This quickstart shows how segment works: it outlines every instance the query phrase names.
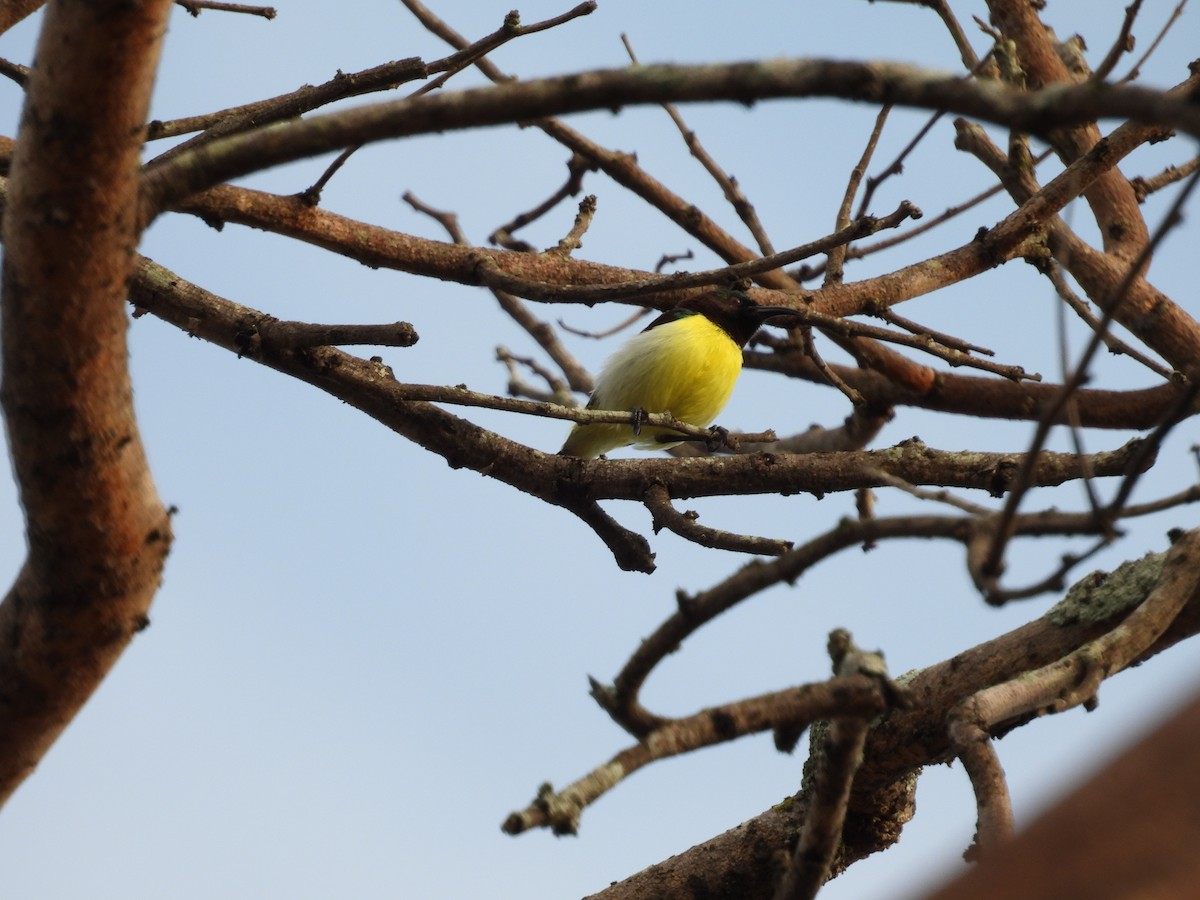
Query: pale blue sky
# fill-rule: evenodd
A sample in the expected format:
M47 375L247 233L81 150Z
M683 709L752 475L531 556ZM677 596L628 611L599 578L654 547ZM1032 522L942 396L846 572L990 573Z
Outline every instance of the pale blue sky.
M0 892L7 898L199 898L570 897L592 892L752 816L796 789L802 758L779 755L765 736L654 765L587 810L578 839L501 835L499 824L547 779L562 787L631 742L587 697L587 674L608 681L644 636L673 609L675 589L703 590L745 560L651 534L659 569L652 577L619 572L598 540L573 518L500 484L447 465L326 395L144 317L130 327L137 406L161 496L179 508L174 549L146 631L0 816ZM973 594L957 546L896 542L830 559L790 588L774 588L700 632L646 686L645 703L670 715L827 676L826 633L838 625L886 652L894 673L928 665L1038 615L1055 597L994 611ZM381 351L401 380L504 391L495 345L535 352L484 291L376 270L234 225L219 233L190 218L166 217L147 234L142 252L210 290L280 317L339 322L412 321L422 338L413 349ZM903 4L760 2L732 16L723 3L602 1L597 14L500 49L495 61L523 77L624 64L623 30L644 62L730 60L785 55L904 59L954 69L958 55L931 12ZM448 51L393 0L334 3L281 2L277 20L175 10L152 114L163 119L245 102L404 56L441 57ZM563 180L568 154L537 131L512 128L429 137L365 149L335 177L323 200L327 209L442 240L441 231L398 199L409 189L432 205L457 211L472 240L540 201ZM684 109L709 150L737 176L781 249L826 234L875 112L867 107L811 102ZM1023 822L1196 684L1200 659L1184 648L1106 683L1096 713L1073 712L1017 731L998 744ZM904 306L903 314L997 349L999 358L1057 378L1055 300L1045 282L1021 264ZM953 867L974 832L974 805L960 767L925 773L916 817L896 849L855 866L821 896L867 900L911 894L937 869ZM745 236L660 109L574 116L577 128L608 146L634 152L652 173ZM664 252L696 251L695 269L716 263L697 243L600 176L587 178L600 206L580 256L649 269ZM836 391L748 373L720 422L732 427L786 431L839 423L849 409ZM802 541L853 511L851 496L697 500L705 524ZM907 197L933 215L990 183L979 164L953 151L945 122L875 202L881 213ZM1024 447L1031 425L944 418L902 408L875 444L886 447L915 434L943 449ZM1121 22L1122 2L1052 4L1061 33L1083 29L1096 60ZM851 266L855 279L962 241L1009 209L1000 199L897 257ZM1194 222L1159 254L1154 281L1183 303L1194 296ZM1194 478L1191 423L1169 442L1137 499L1159 496ZM1166 529L1195 523L1187 508L1129 524L1129 539L1094 564L1105 567L1163 546ZM1189 9L1145 79L1163 85L1185 78L1197 11ZM510 5L464 0L431 5L472 38L496 29ZM565 424L484 412L478 420L534 447L557 449ZM15 492L6 478L0 488L0 572L15 573L23 551ZM328 159L275 169L247 183L288 194L307 186ZM1015 582L1042 575L1067 545L1021 545L1011 563ZM896 113L872 170L894 157L927 116ZM604 307L538 311L583 327L605 327L626 312ZM522 235L546 247L567 231L575 210L567 205ZM0 56L28 63L36 20L0 39ZM1150 384L1134 365L1105 359L1097 384ZM1125 168L1147 176L1190 152L1178 141ZM13 134L21 94L0 82L0 128ZM614 346L572 338L568 344L594 369ZM1033 496L1032 505L1081 506L1078 486ZM1150 2L1137 34L1143 47L1172 4ZM542 0L519 7L526 23L561 13L571 4ZM649 535L645 509L616 504L613 514ZM1090 449L1119 445L1128 435L1090 431ZM882 512L913 509L916 501L883 492ZM959 3L964 21L983 8ZM1164 201L1147 204L1153 224ZM466 72L452 86L480 83Z

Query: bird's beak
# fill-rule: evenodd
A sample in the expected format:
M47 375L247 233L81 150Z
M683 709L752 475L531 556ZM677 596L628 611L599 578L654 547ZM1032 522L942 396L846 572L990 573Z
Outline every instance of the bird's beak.
M774 319L794 319L798 317L796 312L783 307L763 306L759 305L748 311L762 323L767 323Z

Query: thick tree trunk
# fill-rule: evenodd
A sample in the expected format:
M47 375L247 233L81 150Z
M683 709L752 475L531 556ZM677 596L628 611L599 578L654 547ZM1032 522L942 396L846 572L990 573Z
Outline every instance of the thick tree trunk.
M26 516L28 557L0 609L0 803L11 795L100 682L136 631L144 627L170 543L170 518L157 496L135 421L127 362L125 300L140 230L137 218L139 156L153 78L171 0L86 2L67 0L49 5L31 77L6 197L2 299L3 383L0 390L17 481Z

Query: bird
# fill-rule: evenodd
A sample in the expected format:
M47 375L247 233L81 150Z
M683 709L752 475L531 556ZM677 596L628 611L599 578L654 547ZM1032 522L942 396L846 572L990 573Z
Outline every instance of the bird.
M616 411L670 412L675 418L694 426L707 427L727 404L742 366L742 350L766 319L786 313L782 308L758 306L745 293L721 289L691 297L663 313L613 354L603 366L586 408ZM558 455L593 459L617 448L632 445L648 449L666 449L681 442L660 441L658 436L672 433L670 429L643 427L637 435L631 424L575 423Z

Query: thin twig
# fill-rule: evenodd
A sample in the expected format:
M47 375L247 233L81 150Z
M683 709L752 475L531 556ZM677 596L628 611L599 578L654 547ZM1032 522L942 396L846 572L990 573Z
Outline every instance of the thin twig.
M582 811L627 777L650 763L783 726L805 727L816 720L842 715L869 719L888 709L895 695L891 683L874 675L855 673L709 708L694 715L660 722L654 730L641 736L638 744L626 749L559 792L546 783L541 786L534 801L525 809L510 815L501 828L506 834L517 835L533 828L548 827L556 834L576 834ZM592 679L592 694L603 705L598 695L610 690Z
M1026 476L1032 469L1052 428L1068 399L1084 382L1091 362L1103 342L1102 336L1112 321L1121 303L1142 271L1144 266L1171 228L1176 225L1184 204L1200 178L1199 169L1189 179L1156 229L1138 255L1129 265L1128 271L1104 308L1098 329L1094 331L1077 364L1071 379L1065 381L1058 397L1043 413L1020 471L1009 492L993 542L980 568L980 575L988 581L998 578L1001 571L1004 550L1010 535L1010 524L1027 489Z
M875 476L885 485L894 487L919 499L946 504L974 516L988 516L993 514L992 510L958 497L946 490L933 491L913 485L891 474L878 469Z
M866 186L857 214L860 218L869 207L875 191L890 176L902 174L904 162L945 113L939 110L930 117L898 155L882 172L867 179ZM991 59L993 53L990 51L985 57L977 62L963 80L975 77Z
M1056 260L1050 260L1042 272L1050 281L1059 296L1093 332L1100 332L1106 348L1110 353L1124 355L1140 363L1151 371L1165 379L1172 379L1172 370L1123 341L1110 330L1100 328L1100 322L1090 309L1086 301L1073 291L1067 282L1061 265Z
M1120 83L1125 83L1135 80L1139 77L1141 68L1158 47L1170 29L1179 18L1188 0L1180 0L1172 12L1169 18L1145 52L1126 75L1117 81Z
M235 3L219 2L215 0L175 0L175 3L183 8L194 17L198 17L203 9L231 12L259 16L269 20L275 18L277 13L274 7L253 6Z
M880 109L865 147L858 161L852 169L842 201L835 220L835 229L840 229L850 224L850 211L856 194L875 150L891 109L890 105L885 104ZM830 250L826 261L824 282L825 286L842 283L844 266L848 245L843 244Z
M1158 175L1147 178L1140 176L1136 176L1130 180L1139 203L1143 203L1149 195L1169 185L1179 181L1196 171L1200 166L1200 155L1179 166L1169 165Z
M724 170L706 150L695 133L689 128L675 105L664 102L663 108L674 122L691 154L697 159L722 190L725 197L750 231L764 257L775 253L774 247L757 215L756 209L740 188L735 178L727 174ZM622 33L621 39L633 65L640 64L626 34Z
M564 346L551 326L532 314L521 299L504 290L492 289L493 294L504 312L526 331L560 368L572 390L589 393L594 385L590 374ZM434 219L444 228L456 244L470 247L470 242L460 228L456 214L440 210L426 204L409 191L401 198L416 210ZM569 392L561 395L556 394L555 400L564 403L569 400ZM556 392L555 381L548 381Z
M805 325L800 328L803 352L812 360L829 384L839 390L857 409L866 405L866 400L862 394L843 380L829 366L816 348L812 333L812 327Z
M965 353L977 353L988 356L995 356L994 351L986 348L929 328L896 313L886 305L877 303L870 309L870 313L915 335L931 339L945 347Z
M579 202L577 214L569 231L554 247L546 252L567 258L577 249L582 248L582 237L589 227L595 214L597 206L597 199L595 195L588 195Z
M488 242L518 252L536 252L532 245L512 237L514 232L542 217L569 196L576 196L582 189L583 178L586 172L595 170L594 164L574 152L567 163L568 177L564 184L542 203L530 210L515 217L510 221L496 228L488 237Z
M597 7L595 0L588 0L561 15L527 26L521 26L519 12L515 10L509 12L498 30L477 41L444 72L408 95L407 99L412 99L441 88L456 74L477 63L480 59L511 40L549 29L594 11ZM363 144L358 144L345 149L325 171L315 183L298 194L308 205L316 206L319 202L322 191L332 177Z
M680 513L673 507L668 491L662 484L654 483L646 490L645 503L653 518L653 528L656 533L666 528L682 538L706 547L760 555L779 556L791 549L793 545L790 541L743 535L699 525L697 521L699 515L692 511Z
M1142 5L1143 0L1134 0L1125 10L1125 16L1118 34L1108 52L1102 61L1092 74L1091 79L1097 82L1103 82L1116 66L1123 54L1132 52L1134 44L1131 34L1133 24Z
M776 254L720 268L693 273L678 273L622 282L617 284L601 283L578 285L565 285L519 279L504 273L490 257L480 261L480 275L486 283L496 283L533 299L596 302L639 297L657 293L718 284L731 284L829 250L836 246L887 228L893 228L910 218L920 218L922 211L907 201L902 201L894 212L880 218L870 216L856 220L846 227L822 238Z
M1030 373L1020 366L992 362L972 356L956 348L944 346L928 335L901 333L854 321L832 317L806 309L782 309L781 314L791 315L808 325L820 328L824 333L846 337L865 337L916 349L941 359L955 367L967 367L989 372L1013 381L1028 381L1041 382L1042 376L1038 373ZM759 343L777 350L787 348L788 344L768 337L759 337Z
M593 339L603 339L617 334L636 323L649 314L652 310L640 309L610 328L600 331L591 331L577 328L568 324L561 319L557 320L559 327L568 332L577 336Z
M0 74L8 78L21 87L25 87L31 70L28 66L13 62L4 58L0 58Z
M560 403L571 405L571 388L569 384L531 357L515 355L504 346L497 346L496 351L496 358L506 365L509 375L507 389L510 396L528 398L536 401ZM538 391L522 380L519 374L519 366L524 366L545 381L550 391Z

